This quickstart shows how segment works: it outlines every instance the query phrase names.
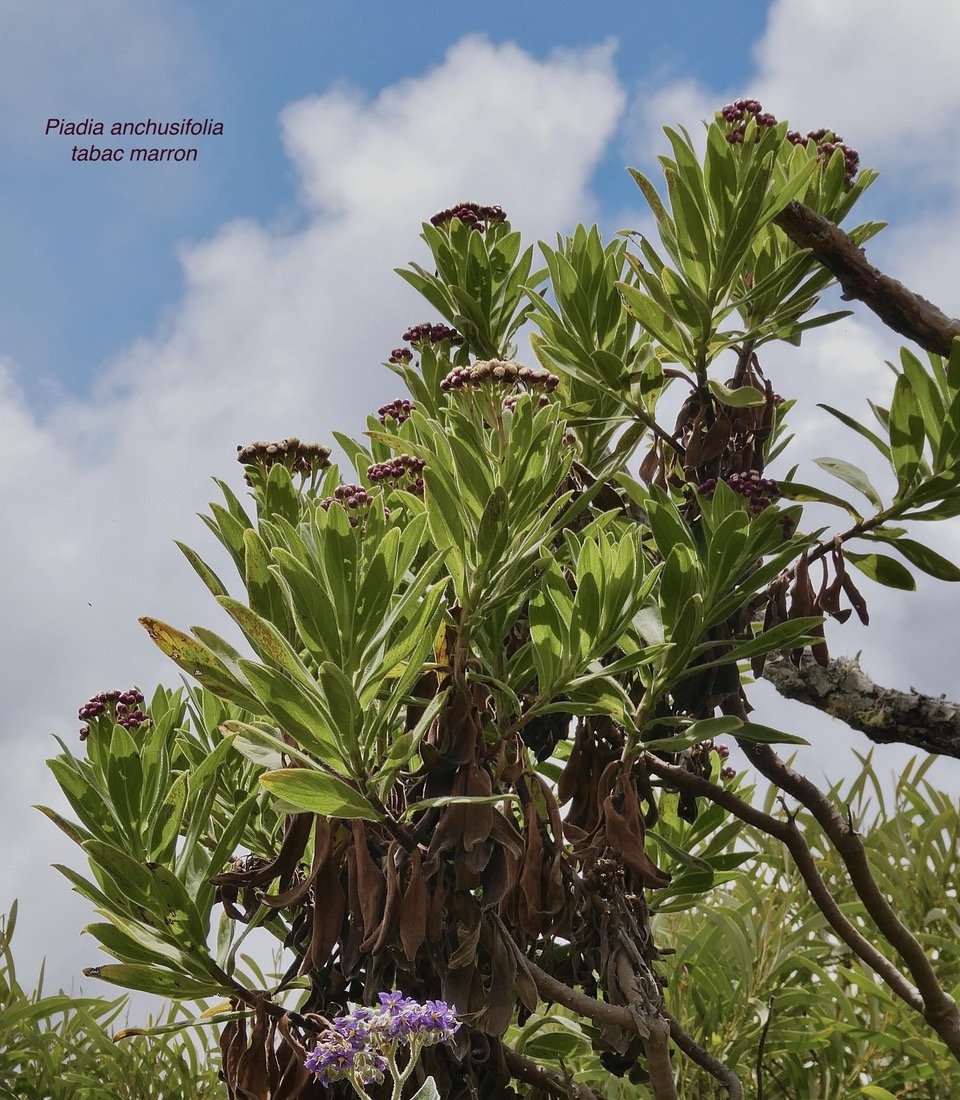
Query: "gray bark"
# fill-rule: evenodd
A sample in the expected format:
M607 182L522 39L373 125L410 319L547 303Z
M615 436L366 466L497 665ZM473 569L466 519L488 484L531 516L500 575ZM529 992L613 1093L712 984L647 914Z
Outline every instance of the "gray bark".
M837 718L878 744L903 743L930 753L960 758L960 705L945 698L925 695L912 689L906 692L883 687L873 682L861 669L857 658L832 658L823 668L810 656L804 655L798 668L788 657L778 656L767 661L763 675L785 698L797 700Z

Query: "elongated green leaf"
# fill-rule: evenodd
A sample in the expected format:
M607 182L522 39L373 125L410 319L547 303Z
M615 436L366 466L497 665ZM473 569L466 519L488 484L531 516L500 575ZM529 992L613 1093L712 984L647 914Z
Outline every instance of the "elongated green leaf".
M517 801L518 796L511 793L503 793L486 796L456 795L441 796L422 800L408 806L404 812L403 817L408 818L420 811L431 808L452 805L476 805L493 804L508 801Z
M250 691L224 665L206 646L189 635L151 617L141 617L139 621L155 644L186 672L202 681L204 687L216 695L249 710L256 711L258 704Z
M175 543L214 596L227 595L228 591L223 583L214 571L187 545L176 540Z
M347 818L358 818L374 821L383 819L366 798L343 780L324 772L303 768L279 770L262 774L258 780L266 789L293 805L309 811L332 817Z
M757 743L778 744L809 745L808 741L800 736L783 732L767 726L750 722L745 722L742 728L736 731L735 736L738 740L744 740Z
M752 386L744 386L734 389L730 388L711 377L708 381L708 386L711 392L721 403L731 407L739 408L765 405L766 399L764 393Z
M892 460L898 481L898 500L906 495L919 473L925 440L924 423L918 404L917 397L905 373L897 378L890 410L890 436Z
M270 622L239 601L226 597L218 597L218 601L237 623L262 660L269 662L286 673L292 678L310 688L315 685L309 672L295 652L290 644Z
M954 563L921 543L900 537L896 537L884 540L894 549L898 550L909 562L928 574L941 580L950 581L960 581L960 568Z
M883 507L882 500L863 470L845 460L827 457L813 459L819 467L855 488L860 492L880 511Z
M252 661L241 660L241 665L245 674L263 701L257 712L265 711L306 750L315 754L324 761L338 767L346 758L337 740L335 727L316 689L294 682L279 671Z
M862 554L844 550L845 558L872 579L888 587L910 591L916 590L915 580L910 572L902 563L888 556L874 553Z
M154 994L174 999L191 999L230 994L230 988L211 979L206 982L167 970L140 965L119 963L83 969L84 976L100 979L125 988Z
M813 501L831 504L843 509L856 519L863 519L862 514L854 505L839 497L817 487L790 481L780 482L781 496L789 500L800 502Z
M873 432L858 421L844 412L824 403L818 403L818 406L826 411L873 444L885 458L890 459L890 446Z

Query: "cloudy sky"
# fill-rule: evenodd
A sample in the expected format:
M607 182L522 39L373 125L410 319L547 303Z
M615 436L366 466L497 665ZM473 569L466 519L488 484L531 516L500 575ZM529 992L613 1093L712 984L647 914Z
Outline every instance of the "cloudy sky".
M7 841L0 910L19 895L23 915L17 951L27 983L44 953L52 983L69 985L99 954L78 932L88 914L49 863L81 861L30 804L58 800L44 766L57 734L78 748L76 708L97 689L177 680L135 622L139 614L220 629L223 618L175 547L180 538L216 561L214 542L195 515L213 497L212 474L242 488L236 444L291 434L325 441L334 427L359 433L367 412L398 395L394 377L378 365L406 327L431 314L391 269L423 254L418 225L436 210L462 198L501 204L530 241L596 221L606 234L645 222L643 204L623 166L654 171L663 123L694 126L737 95L753 95L800 131L831 124L883 175L859 209L892 225L870 248L870 258L954 315L960 314L955 258L960 248L960 86L954 65L960 10L954 0L928 0L920 19L898 0L745 0L735 5L493 0L483 5L361 3L233 0L229 6L162 0L136 6L117 0L0 0L0 230L5 260L0 279L0 505L4 517L2 671L0 818ZM819 399L861 413L867 396L886 397L896 343L863 313L766 362L779 393L800 397L797 460L848 447L813 409ZM868 590L876 627L832 633L835 653L862 651L864 668L882 683L960 697L954 666L960 593L931 581L910 597ZM198 160L188 164L97 164L72 161L72 147L106 142L45 133L50 119L134 122L147 118L220 120L223 136L196 139ZM758 691L759 719L804 732L814 744L803 759L814 772L840 773L863 742L836 724ZM941 551L960 556L960 535L947 528L934 538ZM960 769L946 761L935 774L960 790ZM876 758L888 773L907 755L888 749Z

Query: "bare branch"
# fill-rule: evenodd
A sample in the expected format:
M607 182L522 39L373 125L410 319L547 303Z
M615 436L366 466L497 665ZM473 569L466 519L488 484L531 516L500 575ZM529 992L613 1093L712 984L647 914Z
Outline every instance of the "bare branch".
M844 914L820 875L810 849L792 818L782 820L774 817L742 800L733 792L675 765L669 764L647 752L644 757L645 766L653 773L667 779L674 785L711 800L748 824L781 841L789 851L816 904L837 934L860 959L881 976L894 992L918 1012L924 1012L924 1002L918 990L908 982L894 964L863 936Z
M541 969L536 963L527 959L527 965L537 987L537 992L544 1001L559 1004L601 1025L611 1025L632 1032L636 1032L636 1022L629 1008L600 1001L572 988Z
M521 1054L506 1044L502 1044L506 1065L512 1076L560 1100L602 1100L600 1094L586 1086L566 1078L561 1074Z
M683 1028L677 1019L664 1009L662 1014L669 1024L671 1037L678 1048L691 1060L709 1073L728 1090L729 1100L742 1100L743 1096L742 1084L734 1072L697 1043Z
M773 220L797 246L810 249L815 258L835 276L842 287L844 298L862 301L892 330L915 341L927 350L948 357L954 340L960 335L960 320L949 317L927 300L871 265L863 252L843 230L798 201L792 201Z
M822 668L810 655L804 655L798 668L786 656L767 660L763 675L784 697L802 702L835 717L879 744L903 743L931 753L960 758L960 704L914 691L904 692L880 686L863 673L857 658L832 659Z
M751 763L779 789L788 793L803 805L819 823L845 864L851 883L878 929L899 954L915 982L922 1001L920 1011L958 1060L960 1060L960 1014L956 1001L940 986L933 967L922 946L901 921L879 888L870 869L865 849L859 836L847 823L822 791L808 779L788 766L770 747L738 739L738 743Z

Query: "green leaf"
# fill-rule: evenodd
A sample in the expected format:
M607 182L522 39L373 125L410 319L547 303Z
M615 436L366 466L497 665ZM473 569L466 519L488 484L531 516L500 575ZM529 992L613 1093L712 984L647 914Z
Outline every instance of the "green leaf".
M898 550L909 562L928 574L938 579L946 581L960 581L960 568L953 562L942 556L930 548L918 542L900 537L884 540L894 549Z
M482 796L460 795L452 795L442 796L421 800L410 805L405 809L402 817L406 819L411 817L416 813L425 809L454 805L476 805L493 804L518 800L518 796L510 793Z
M906 375L901 375L897 378L890 410L890 436L892 460L898 481L897 499L902 499L908 492L919 472L925 440L924 421L918 407L917 398Z
M746 721L740 729L735 732L735 738L758 743L775 744L809 745L808 741L800 736L786 733L767 726Z
M251 684L263 700L262 706L255 708L255 713L265 712L271 717L305 749L329 764L340 765L346 758L335 738L336 732L316 690L294 682L278 670L242 658L241 667Z
M684 736L696 735L698 740L710 739L742 729L744 724L740 718L730 715L725 715L696 721L684 730Z
M237 623L261 659L288 674L291 678L309 688L313 688L314 684L309 672L297 655L290 644L272 624L240 601L227 597L218 597L218 601Z
M308 811L322 814L329 817L356 818L374 821L382 820L383 815L377 812L367 799L342 779L324 772L303 768L277 770L262 774L258 780L267 790L293 805Z
M844 460L827 457L814 458L814 462L822 469L857 489L880 511L883 507L882 500L864 472L858 467Z
M524 1052L528 1057L543 1061L555 1061L562 1058L572 1058L590 1053L591 1047L589 1038L583 1034L579 1035L567 1030L559 1031L540 1032L524 1045Z
M819 502L833 505L843 509L854 518L860 520L864 517L854 505L839 497L817 487L790 481L782 481L780 485L781 496L786 499L798 502Z
M433 1077L431 1076L426 1079L424 1083L409 1100L441 1100L439 1092Z
M731 407L739 408L765 405L766 396L759 390L752 386L743 386L736 389L732 389L712 378L707 381L711 392L721 403Z
M769 652L775 649L784 649L802 644L801 639L824 621L821 617L802 617L777 624L753 638L736 646L723 656L722 661L738 661Z
M259 705L252 693L240 682L208 648L194 638L152 617L141 617L139 621L155 644L187 673L201 680L205 688L214 694L246 709L256 711Z
M829 405L822 403L818 403L818 407L822 408L873 444L885 458L890 459L890 450L889 445L873 432L851 416Z
M844 550L845 559L852 563L866 575L879 583L891 588L912 591L916 588L915 579L906 567L898 561L888 556L874 553L862 554Z
M321 668L320 677L326 704L332 720L332 728L340 744L346 748L348 758L359 764L360 740L364 716L352 684L340 668L330 662L326 662Z
M194 999L231 993L229 987L212 980L205 982L178 973L142 965L118 963L83 969L84 976L101 979L112 984L173 999Z
M228 591L216 573L187 545L176 540L175 543L214 596L227 595Z

